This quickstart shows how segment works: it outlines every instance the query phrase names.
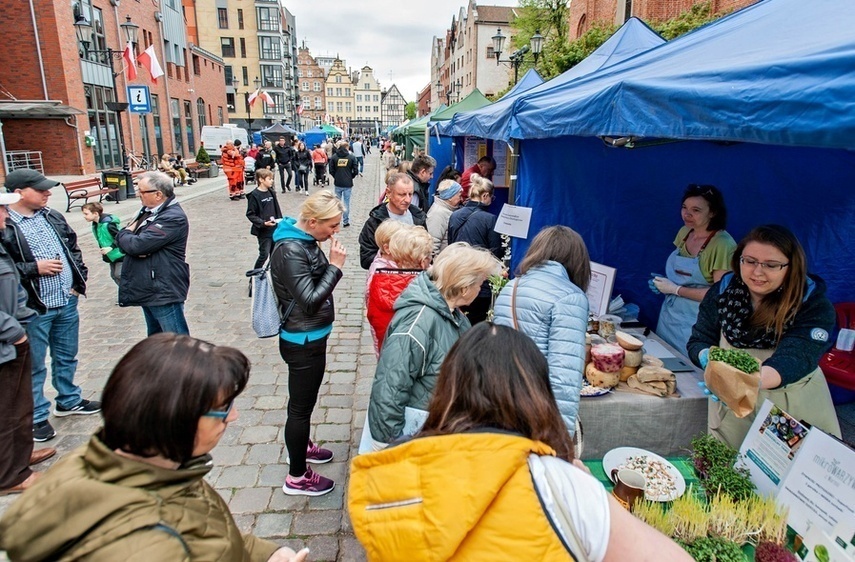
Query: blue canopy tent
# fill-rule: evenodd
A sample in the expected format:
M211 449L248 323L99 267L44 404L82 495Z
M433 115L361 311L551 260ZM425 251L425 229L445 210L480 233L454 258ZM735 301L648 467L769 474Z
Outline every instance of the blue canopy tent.
M545 82L537 71L533 68L530 68L523 76L510 90L503 95L501 99L513 96L529 90Z
M712 183L723 191L728 207L728 231L738 240L756 225L776 222L791 228L806 248L810 270L825 278L832 302L855 301L855 151L855 11L848 0L818 0L805 5L799 0L765 0L666 44L558 88L540 89L517 100L506 134L519 140L520 163L515 203L534 208L529 238L549 224L566 224L581 233L593 260L619 268L614 292L641 306L643 320L654 326L662 298L651 294L646 286L651 272L661 272L680 223L679 208L681 193L688 183ZM514 265L519 263L530 241L517 239L512 244Z
M609 67L665 43L665 40L637 18L631 18L597 49L577 65L549 81L525 90L515 88L494 104L478 110L457 114L450 122L440 125L439 130L440 134L454 136L475 136L488 139L508 139L508 129L515 105L518 101L538 93L561 88L600 69Z
M303 141L310 150L314 145L323 143L328 136L326 131L319 127L315 127L304 132L302 137Z

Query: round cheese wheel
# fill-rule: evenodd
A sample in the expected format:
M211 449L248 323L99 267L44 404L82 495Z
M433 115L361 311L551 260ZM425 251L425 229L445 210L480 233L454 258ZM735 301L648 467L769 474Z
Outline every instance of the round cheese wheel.
M664 363L660 359L656 357L651 355L645 354L643 356L641 366L663 367Z
M636 374L638 370L638 366L625 366L620 370L620 382L626 382L629 377Z
M595 367L602 371L610 373L618 373L623 365L625 350L619 346L614 344L600 344L592 347L591 352L591 356Z
M643 356L643 351L639 350L631 351L627 350L625 353L624 366L627 367L633 367L637 368L642 364Z
M623 331L617 331L615 335L618 344L623 348L627 350L634 351L641 350L643 346L643 342L637 338Z
M603 388L614 388L620 381L620 375L616 372L605 372L596 368L595 363L590 363L586 366L585 377L591 385Z

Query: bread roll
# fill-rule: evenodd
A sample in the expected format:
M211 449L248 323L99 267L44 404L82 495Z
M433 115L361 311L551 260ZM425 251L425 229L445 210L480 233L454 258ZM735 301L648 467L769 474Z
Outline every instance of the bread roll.
M644 366L638 369L638 381L648 383L660 381L663 382L671 380L675 380L675 375L669 370L662 367L656 367Z

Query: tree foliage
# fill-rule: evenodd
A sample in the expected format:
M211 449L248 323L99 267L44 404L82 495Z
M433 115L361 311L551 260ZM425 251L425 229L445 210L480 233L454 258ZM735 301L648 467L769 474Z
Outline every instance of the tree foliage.
M414 119L417 113L416 102L412 101L406 104L405 109L405 119Z
M198 151L196 155L195 161L199 164L210 164L211 160L209 155L206 150L203 143L201 144Z
M712 4L709 0L694 5L688 10L671 19L660 22L652 22L650 26L667 40L671 40L722 17L729 12L723 12L715 13L712 8Z

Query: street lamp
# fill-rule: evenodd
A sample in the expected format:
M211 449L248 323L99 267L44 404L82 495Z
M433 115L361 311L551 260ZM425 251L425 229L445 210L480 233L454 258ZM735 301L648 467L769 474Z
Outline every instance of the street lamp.
M75 30L78 41L83 49L80 58L87 58L90 54L106 56L109 63L115 99L118 100L118 93L116 78L120 73L114 71L114 59L121 59L124 49L116 51L110 48L102 50L90 49L90 39L92 35L92 25L79 13L74 23ZM116 113L117 117L120 148L122 159L122 167L125 172L129 171L129 163L124 138L121 113L127 109L129 103L122 103L115 101L106 103L107 108ZM131 16L126 16L126 22L119 26L124 32L126 40L136 48L139 26L131 22Z
M462 86L460 79L458 78L454 83L450 83L448 90L445 90L446 104L450 104L450 99L452 95L458 96ZM442 83L439 81L437 81L436 86L441 95L443 93L442 88Z
M503 63L509 63L513 65L514 71L514 83L517 84L519 67L524 61L525 55L529 52L533 53L533 57L535 68L538 59L543 47L544 37L540 34L539 30L531 37L530 44L523 47L514 52L510 55L508 60L500 60L506 38L499 27L497 34L492 37L494 52L496 59L496 64Z

